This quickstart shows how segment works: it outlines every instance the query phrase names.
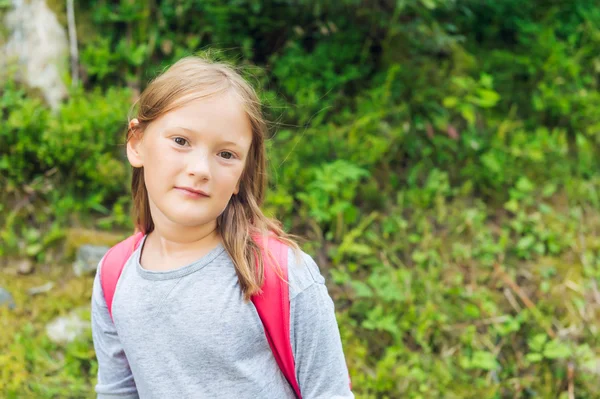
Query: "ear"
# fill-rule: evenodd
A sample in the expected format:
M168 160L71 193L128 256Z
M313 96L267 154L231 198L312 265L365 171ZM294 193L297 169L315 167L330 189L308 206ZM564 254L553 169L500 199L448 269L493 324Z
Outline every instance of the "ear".
M239 193L240 184L241 178L239 179L234 189L233 194L236 195Z
M136 117L130 121L128 128L127 153L127 157L129 161L132 166L138 168L143 167L143 155L141 151L142 147L142 133L139 128L139 121Z

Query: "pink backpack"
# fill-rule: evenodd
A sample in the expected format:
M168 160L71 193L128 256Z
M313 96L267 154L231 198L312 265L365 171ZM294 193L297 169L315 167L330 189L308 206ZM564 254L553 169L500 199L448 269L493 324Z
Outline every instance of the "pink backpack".
M279 367L295 392L296 396L301 399L300 389L297 381L293 353L290 341L290 310L289 293L287 283L287 261L288 247L273 237L267 237L267 246L272 258L268 256L263 245L257 240L264 262L265 278L261 294L253 296L252 299L264 327L265 334ZM109 313L112 318L112 303L117 283L126 262L139 245L144 233L137 233L111 248L105 256L101 270L101 283ZM275 270L272 259L275 259L280 268L282 280Z

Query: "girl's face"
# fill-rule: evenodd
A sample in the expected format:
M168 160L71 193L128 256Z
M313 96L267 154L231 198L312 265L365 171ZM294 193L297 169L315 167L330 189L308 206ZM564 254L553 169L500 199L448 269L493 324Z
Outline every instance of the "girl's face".
M133 167L144 167L144 177L154 223L159 226L166 223L172 226L195 227L215 223L217 218L225 209L232 195L238 194L240 181L252 140L252 131L250 122L239 100L230 92L193 101L162 116L149 124L143 133L133 134L127 145L127 156ZM135 118L129 127L134 127L139 123Z

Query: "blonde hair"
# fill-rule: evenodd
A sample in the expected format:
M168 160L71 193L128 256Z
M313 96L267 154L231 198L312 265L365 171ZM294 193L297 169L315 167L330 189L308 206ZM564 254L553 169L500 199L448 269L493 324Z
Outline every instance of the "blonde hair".
M267 131L267 125L262 113L260 102L255 91L232 66L221 63L217 63L198 57L187 57L178 61L151 82L142 93L137 102L137 118L140 124L134 129L142 132L153 121L165 114L194 100L205 98L229 91L236 93L242 104L249 119L252 130L252 141L244 170L241 177L238 195L233 195L224 211L217 219L217 228L223 240L223 244L233 261L245 301L249 300L251 296L260 292L264 277L264 263L260 250L253 238L272 235L295 250L299 249L292 236L283 231L279 222L265 216L261 210L267 185L265 140ZM154 230L144 178L143 168L133 168L132 184L133 206L133 216L136 229L148 234ZM131 137L134 131L130 128L127 133L127 141Z

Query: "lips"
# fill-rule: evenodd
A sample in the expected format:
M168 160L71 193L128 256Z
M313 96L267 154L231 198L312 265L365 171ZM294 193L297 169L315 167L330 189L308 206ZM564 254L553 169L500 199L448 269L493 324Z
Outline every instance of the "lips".
M201 190L192 188L190 187L175 187L178 191L182 191L181 192L190 196L197 197L209 197L209 195L205 192Z

